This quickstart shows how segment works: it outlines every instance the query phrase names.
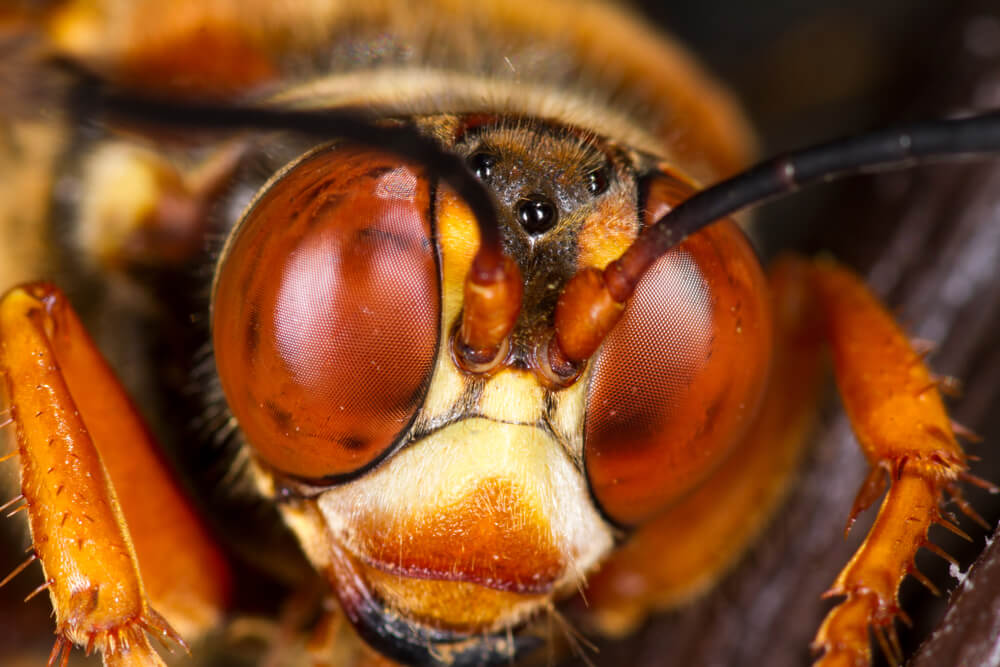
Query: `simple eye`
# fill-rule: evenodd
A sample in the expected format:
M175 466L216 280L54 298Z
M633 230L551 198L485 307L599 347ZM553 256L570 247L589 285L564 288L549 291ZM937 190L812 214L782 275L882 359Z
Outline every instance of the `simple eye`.
M468 161L469 167L478 178L483 181L489 181L493 176L498 160L497 156L491 153L484 151L479 151L469 156Z
M437 348L440 307L437 264L430 225L430 186L424 172L392 155L363 148L339 146L308 157L277 179L252 207L233 234L217 270L213 304L213 338L218 369L227 400L251 446L270 465L287 474L318 481L354 473L384 456L409 424L423 398Z
M589 193L595 197L606 192L609 186L609 181L606 169L602 168L588 173L586 177L586 186Z
M729 454L753 416L768 372L771 344L765 284L754 254L738 226L724 221L699 232L658 260L641 280L620 321L598 353L589 387L584 443L586 468L592 491L607 516L624 525L634 525L652 517L693 489ZM666 194L677 198L676 182L655 182L647 185L647 225L665 212L663 202L652 200Z

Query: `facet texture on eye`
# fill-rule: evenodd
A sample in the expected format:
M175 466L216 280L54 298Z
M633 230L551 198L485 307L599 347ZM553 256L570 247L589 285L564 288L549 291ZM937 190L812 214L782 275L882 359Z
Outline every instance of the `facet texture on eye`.
M605 513L616 521L632 525L648 519L696 487L731 451L753 416L767 376L771 351L771 336L764 280L752 251L739 229L731 223L720 223L692 237L658 260L641 280L623 316L598 353L590 383L584 436L585 463L592 491Z
M348 146L325 150L296 164L260 197L234 234L218 270L213 316L216 357L224 392L251 446L269 464L285 473L316 480L356 472L385 454L411 420L422 397L437 349L440 304L437 266L429 219L430 187L426 175L390 154Z
M712 334L711 293L706 280L690 255L682 251L674 251L655 264L642 280L625 314L606 342L606 349L596 361L589 410L590 437L601 439L621 439L620 447L638 451L654 445L659 434L659 425L680 409L696 375L710 361Z

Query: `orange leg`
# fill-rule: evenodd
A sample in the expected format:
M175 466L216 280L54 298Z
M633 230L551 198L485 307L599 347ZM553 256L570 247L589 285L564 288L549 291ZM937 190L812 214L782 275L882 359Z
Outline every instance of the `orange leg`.
M934 378L891 316L856 276L830 262L815 263L810 278L824 312L838 388L856 436L873 469L854 502L851 519L881 496L887 476L891 485L866 540L837 578L828 595L846 598L828 614L813 644L823 652L817 663L824 666L869 664L871 657L868 629L871 625L889 659L901 659L893 623L896 617L906 618L898 606L897 589L907 573L932 586L917 570L912 560L921 546L943 555L927 538L928 529L935 522L961 534L959 529L942 517L939 506L946 491L970 517L982 522L962 499L956 485L959 479L990 486L968 474L967 459L956 438Z
M61 293L51 285L35 284L13 289L0 300L0 373L4 376L17 436L22 493L28 512L34 553L28 561L41 560L56 619L57 640L53 659L71 643L103 653L105 664L161 665L146 636L147 630L162 638L179 639L171 624L190 636L215 624L229 596L228 572L223 558L165 468L147 429Z

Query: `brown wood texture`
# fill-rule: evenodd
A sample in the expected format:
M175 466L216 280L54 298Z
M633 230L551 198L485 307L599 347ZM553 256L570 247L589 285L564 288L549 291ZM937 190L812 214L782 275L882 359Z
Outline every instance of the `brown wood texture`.
M954 594L944 618L931 635L920 647L910 664L914 667L937 667L941 665L964 665L984 667L994 667L1000 663L1000 544L995 535L992 543L976 562Z

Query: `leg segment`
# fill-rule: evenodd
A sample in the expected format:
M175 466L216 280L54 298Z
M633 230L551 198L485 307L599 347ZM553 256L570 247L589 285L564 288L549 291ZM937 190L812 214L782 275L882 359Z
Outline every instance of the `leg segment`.
M22 490L26 502L35 555L42 563L57 622L57 652L71 643L102 652L106 664L161 664L146 638L145 630L164 638L179 638L152 605L186 633L203 630L217 619L228 594L228 574L222 557L167 473L140 418L58 289L48 285L32 285L11 290L0 302L0 364L16 425Z
M812 266L810 282L823 308L839 392L856 435L873 470L861 489L851 513L851 519L880 496L887 476L891 484L875 522L862 546L837 578L828 595L846 598L828 614L813 645L823 652L817 664L825 666L869 664L871 657L868 629L870 624L890 659L899 655L893 624L896 616L906 619L898 605L897 588L908 573L925 582L912 561L920 546L941 553L928 541L927 532L933 522L958 531L939 511L944 491L949 493L970 516L975 516L961 499L956 485L959 480L979 481L969 475L966 456L957 441L934 378L891 316L856 276L832 263L820 262Z

